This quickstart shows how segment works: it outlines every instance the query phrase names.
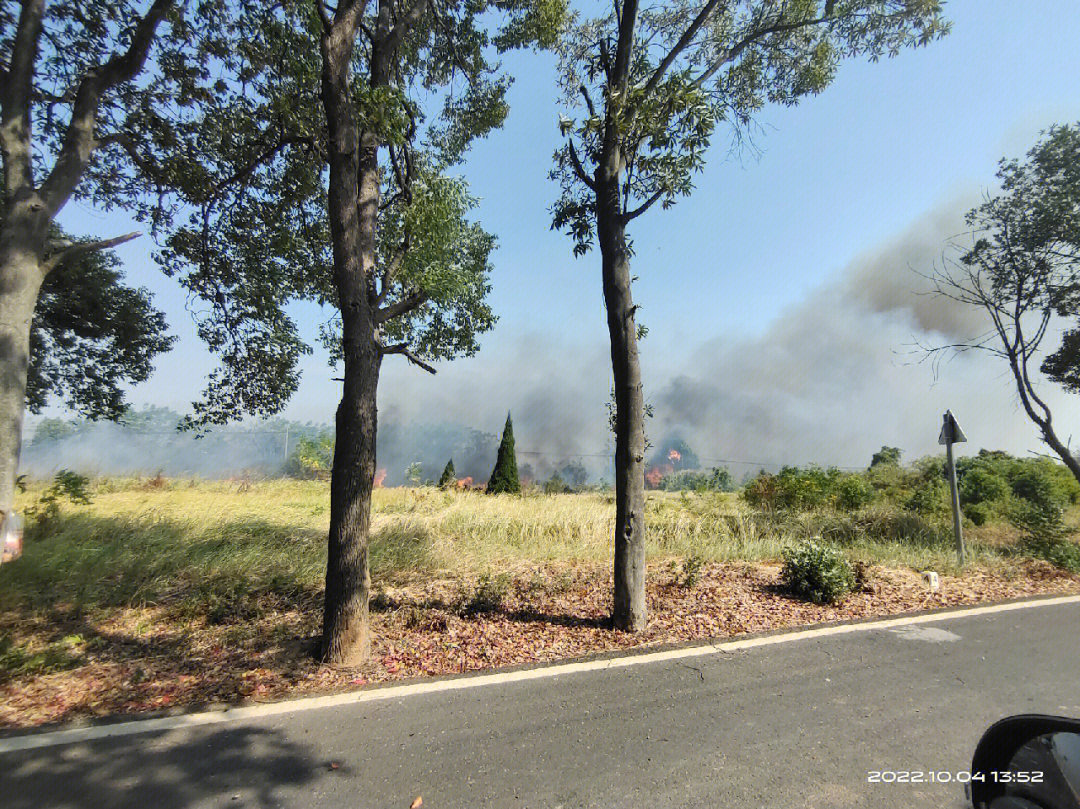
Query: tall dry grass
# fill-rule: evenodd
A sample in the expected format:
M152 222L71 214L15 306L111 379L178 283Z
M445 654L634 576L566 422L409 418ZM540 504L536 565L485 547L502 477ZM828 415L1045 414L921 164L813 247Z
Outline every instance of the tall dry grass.
M288 598L319 593L325 569L329 498L327 483L309 481L165 481L97 480L91 505L66 504L55 521L29 530L24 557L16 564L0 566L0 607L46 607L57 602L102 606L166 602L181 598L237 598L251 592L276 593ZM511 496L422 488L375 490L371 566L376 583L407 575L473 575L488 571L522 571L553 561L604 563L611 558L614 506L612 494L598 493ZM798 539L820 535L847 548L849 555L870 562L951 571L956 567L948 528L887 507L869 507L854 515L824 511L788 516L753 513L734 494L649 493L646 516L649 558L696 557L705 560L776 560L785 546ZM980 565L1000 562L1001 527L988 526L969 536L970 556ZM40 496L43 487L33 487L20 498L24 508Z

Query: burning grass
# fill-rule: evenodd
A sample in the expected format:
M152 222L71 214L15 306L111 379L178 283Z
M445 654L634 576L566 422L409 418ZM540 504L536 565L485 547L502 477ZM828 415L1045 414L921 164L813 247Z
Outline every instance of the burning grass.
M373 663L362 672L335 672L315 665L308 653L318 630L328 514L327 484L318 481L204 482L98 481L91 505L67 505L46 527L29 534L23 559L0 570L0 725L23 726L81 716L310 693L392 679L550 660L639 645L720 637L785 626L1037 593L1080 591L1080 577L1005 552L1015 538L1000 526L983 527L971 536L972 565L958 577L947 533L900 512L870 508L853 515L819 512L788 518L754 514L730 494L649 494L650 628L641 636L606 629L611 593L609 562L614 503L605 493L511 496L431 489L377 489L372 554L376 648ZM787 542L818 533L844 545L850 557L873 565L870 588L833 607L802 604L779 594L777 557ZM941 592L930 596L915 571L928 567L943 573Z

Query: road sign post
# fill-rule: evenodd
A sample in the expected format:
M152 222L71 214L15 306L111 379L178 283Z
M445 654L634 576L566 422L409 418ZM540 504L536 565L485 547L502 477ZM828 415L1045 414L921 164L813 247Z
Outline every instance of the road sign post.
M951 412L947 410L943 417L943 424L938 443L946 445L947 461L947 473L950 485L954 532L959 562L962 567L966 561L965 549L962 534L961 515L953 449L953 444L967 441L966 437Z

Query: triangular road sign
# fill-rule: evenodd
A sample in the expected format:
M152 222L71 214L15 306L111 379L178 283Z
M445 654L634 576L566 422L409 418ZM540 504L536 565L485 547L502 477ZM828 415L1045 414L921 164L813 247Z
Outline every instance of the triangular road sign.
M937 442L942 445L953 443L967 442L966 437L950 410L945 412L943 419L943 425Z

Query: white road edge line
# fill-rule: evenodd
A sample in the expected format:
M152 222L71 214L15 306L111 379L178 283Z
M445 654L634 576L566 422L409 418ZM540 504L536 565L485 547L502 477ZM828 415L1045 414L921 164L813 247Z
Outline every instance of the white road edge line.
M943 612L800 630L785 633L647 653L630 654L619 657L551 665L529 669L415 683L354 692L213 711L62 730L0 739L0 753L62 745L99 739L233 722L246 719L443 692L475 688L483 686L549 678L569 674L679 660L818 638L973 617L997 613L1080 602L1080 594L954 610Z

